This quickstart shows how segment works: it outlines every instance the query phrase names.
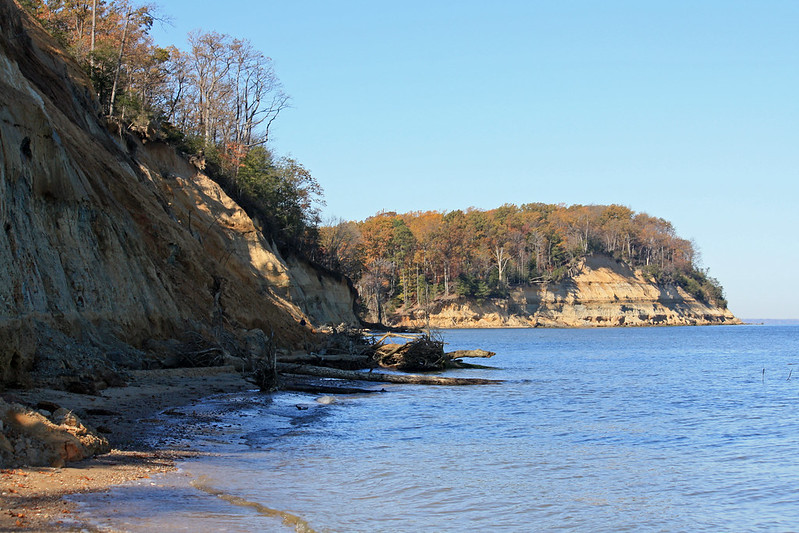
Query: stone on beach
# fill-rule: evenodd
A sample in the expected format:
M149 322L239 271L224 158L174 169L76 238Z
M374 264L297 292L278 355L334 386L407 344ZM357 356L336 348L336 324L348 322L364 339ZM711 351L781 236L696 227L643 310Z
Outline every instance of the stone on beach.
M59 467L69 462L77 461L94 455L109 452L110 445L107 439L97 434L95 430L84 425L74 413L65 409L57 409L49 418L36 410L0 399L0 468L24 464L30 466L52 466Z

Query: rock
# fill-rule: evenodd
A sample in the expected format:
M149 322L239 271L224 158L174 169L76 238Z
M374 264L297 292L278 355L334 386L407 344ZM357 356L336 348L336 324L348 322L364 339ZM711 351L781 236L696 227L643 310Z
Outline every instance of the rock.
M267 356L269 340L262 330L258 329L255 329L243 332L241 336L244 344L244 348L245 352L244 357L251 359L259 359Z
M14 452L14 448L4 434L0 432L0 464L5 465L4 457L11 457Z
M53 413L61 407L57 404L50 401L40 401L34 406L38 409L48 411L49 413Z
M99 391L97 384L93 379L84 376L65 380L64 389L77 394L92 395L97 395Z
M58 425L66 426L74 428L80 428L81 426L80 420L78 418L73 412L64 408L60 408L52 414L51 418L54 423Z
M37 345L36 336L28 324L12 315L6 317L0 316L0 383L6 383L21 386L27 386L30 380L29 373L33 366L34 357ZM2 205L2 196L0 192L0 205ZM2 301L2 293L0 293L0 301Z
M335 397L326 395L327 396L322 396L316 399L316 402L320 404L327 405L337 402Z
M110 452L110 445L107 439L98 435L92 428L85 426L73 412L62 408L56 410L51 419L34 410L18 404L9 404L0 399L0 419L3 423L0 435L0 466L6 468L24 465L31 466L62 466L67 463L84 459L90 456Z

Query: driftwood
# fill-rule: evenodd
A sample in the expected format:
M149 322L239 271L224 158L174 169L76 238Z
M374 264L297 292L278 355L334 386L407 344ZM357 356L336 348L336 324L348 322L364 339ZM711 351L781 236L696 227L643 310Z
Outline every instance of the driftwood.
M493 357L497 353L479 349L473 350L458 350L446 353L445 356L451 359L466 358L488 358Z
M427 371L444 369L448 360L443 351L443 342L425 336L417 337L413 340L404 344L386 344L378 347L373 356L376 363L383 367L405 371Z
M376 365L368 355L352 354L320 355L322 354L296 354L288 356L278 356L278 362L297 364L305 364L317 366L329 367L347 370L355 370L374 367Z
M459 359L455 359L447 361L446 366L447 369L483 369L496 370L496 367L489 366L464 362Z
M360 381L413 384L452 386L487 384L501 383L500 379L496 380L476 378L457 378L410 374L390 374L374 372L365 372L351 371L308 365L302 365L286 363L278 363L277 368L280 373L297 374Z
M338 394L342 395L359 394L367 394L385 392L384 390L368 389L356 387L332 385L325 385L315 384L300 380L281 380L280 385L280 389L286 391L304 392L318 394Z
M361 355L368 356L373 351L374 339L365 336L358 330L346 328L341 329L333 328L333 333L325 335L324 342L308 349L321 356L344 355Z
M409 340L416 340L420 338L423 334L404 334L388 332L381 336L374 344L378 345L382 344L387 338L399 338Z

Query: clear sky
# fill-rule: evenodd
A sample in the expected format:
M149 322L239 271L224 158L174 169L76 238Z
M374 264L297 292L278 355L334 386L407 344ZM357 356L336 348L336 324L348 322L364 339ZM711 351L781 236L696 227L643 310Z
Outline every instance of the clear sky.
M620 204L672 221L679 236L695 240L710 274L721 280L733 312L741 318L799 318L799 208L799 0L690 0L426 1L327 0L198 2L194 0L157 1L172 25L154 27L156 43L186 48L186 35L192 29L212 30L248 40L272 59L293 105L275 123L272 147L303 162L325 189L324 217L361 220L379 211L489 209L508 203Z

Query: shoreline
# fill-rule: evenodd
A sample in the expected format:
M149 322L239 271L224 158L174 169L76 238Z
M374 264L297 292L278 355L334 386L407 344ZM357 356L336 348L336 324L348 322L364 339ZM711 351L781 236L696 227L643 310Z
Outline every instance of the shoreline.
M68 529L97 530L81 519L76 503L68 501L64 497L77 493L105 491L113 486L175 470L175 462L197 456L197 452L167 447L154 448L143 440L148 432L162 422L157 415L168 409L184 406L210 395L248 391L258 388L244 379L233 367L220 367L132 371L127 386L104 389L97 397L49 389L7 390L3 396L31 405L44 400L75 411L84 422L105 433L113 448L109 453L60 467L26 467L0 470L0 531L43 531L58 532Z

